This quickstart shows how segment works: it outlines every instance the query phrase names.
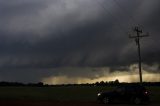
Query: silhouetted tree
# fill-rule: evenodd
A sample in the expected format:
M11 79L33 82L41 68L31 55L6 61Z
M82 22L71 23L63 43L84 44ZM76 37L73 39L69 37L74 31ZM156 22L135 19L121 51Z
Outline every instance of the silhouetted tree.
M119 84L119 80L117 78L114 82L114 84Z

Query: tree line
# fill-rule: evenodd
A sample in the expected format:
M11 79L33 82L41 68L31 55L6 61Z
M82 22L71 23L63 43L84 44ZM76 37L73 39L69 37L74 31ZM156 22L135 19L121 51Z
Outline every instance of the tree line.
M2 81L0 82L0 86L18 86L16 87L20 86L24 86L37 87L46 87L61 86L116 86L123 85L140 84L137 82L138 83L133 83L119 82L119 80L114 80L116 81L105 81L107 82L102 81L93 83L77 84L58 84L52 85L44 84L43 82L33 83L26 83L28 84L17 82L8 82ZM142 84L145 86L160 86L160 82L143 82Z

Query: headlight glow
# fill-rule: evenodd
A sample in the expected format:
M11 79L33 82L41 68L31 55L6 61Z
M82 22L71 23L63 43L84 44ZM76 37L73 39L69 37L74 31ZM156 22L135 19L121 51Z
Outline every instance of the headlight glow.
M99 96L102 94L100 93L96 94Z

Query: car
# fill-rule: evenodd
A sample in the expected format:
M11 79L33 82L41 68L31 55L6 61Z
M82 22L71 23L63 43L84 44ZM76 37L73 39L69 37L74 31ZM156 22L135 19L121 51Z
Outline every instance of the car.
M117 88L111 91L105 92L101 92L97 94L97 100L101 103L107 104L112 103L132 103L136 104L149 103L150 99L148 90L143 86L141 85L128 85L130 86L126 85L128 86L123 86L115 87Z

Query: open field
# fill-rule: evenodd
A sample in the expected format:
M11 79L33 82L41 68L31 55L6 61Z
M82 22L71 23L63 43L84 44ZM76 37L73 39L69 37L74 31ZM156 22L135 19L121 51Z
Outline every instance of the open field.
M0 102L0 106L136 106L132 104L107 104L109 105L104 104L100 104L96 102L78 102L72 101L62 102L46 101L13 101L7 102L9 101L2 101L4 102ZM159 106L159 104L148 104L150 105L145 105L148 106ZM144 105L137 105L140 106L146 106Z
M9 101L15 103L12 101L39 101L43 102L47 101L47 103L53 103L51 102L57 103L73 101L92 103L96 103L96 96L98 92L103 91L110 90L114 87L100 87L94 86L96 87L82 86L70 86L68 87L0 87L0 103L8 103L4 101ZM152 103L156 104L160 104L160 87L147 87L151 94L151 99Z

